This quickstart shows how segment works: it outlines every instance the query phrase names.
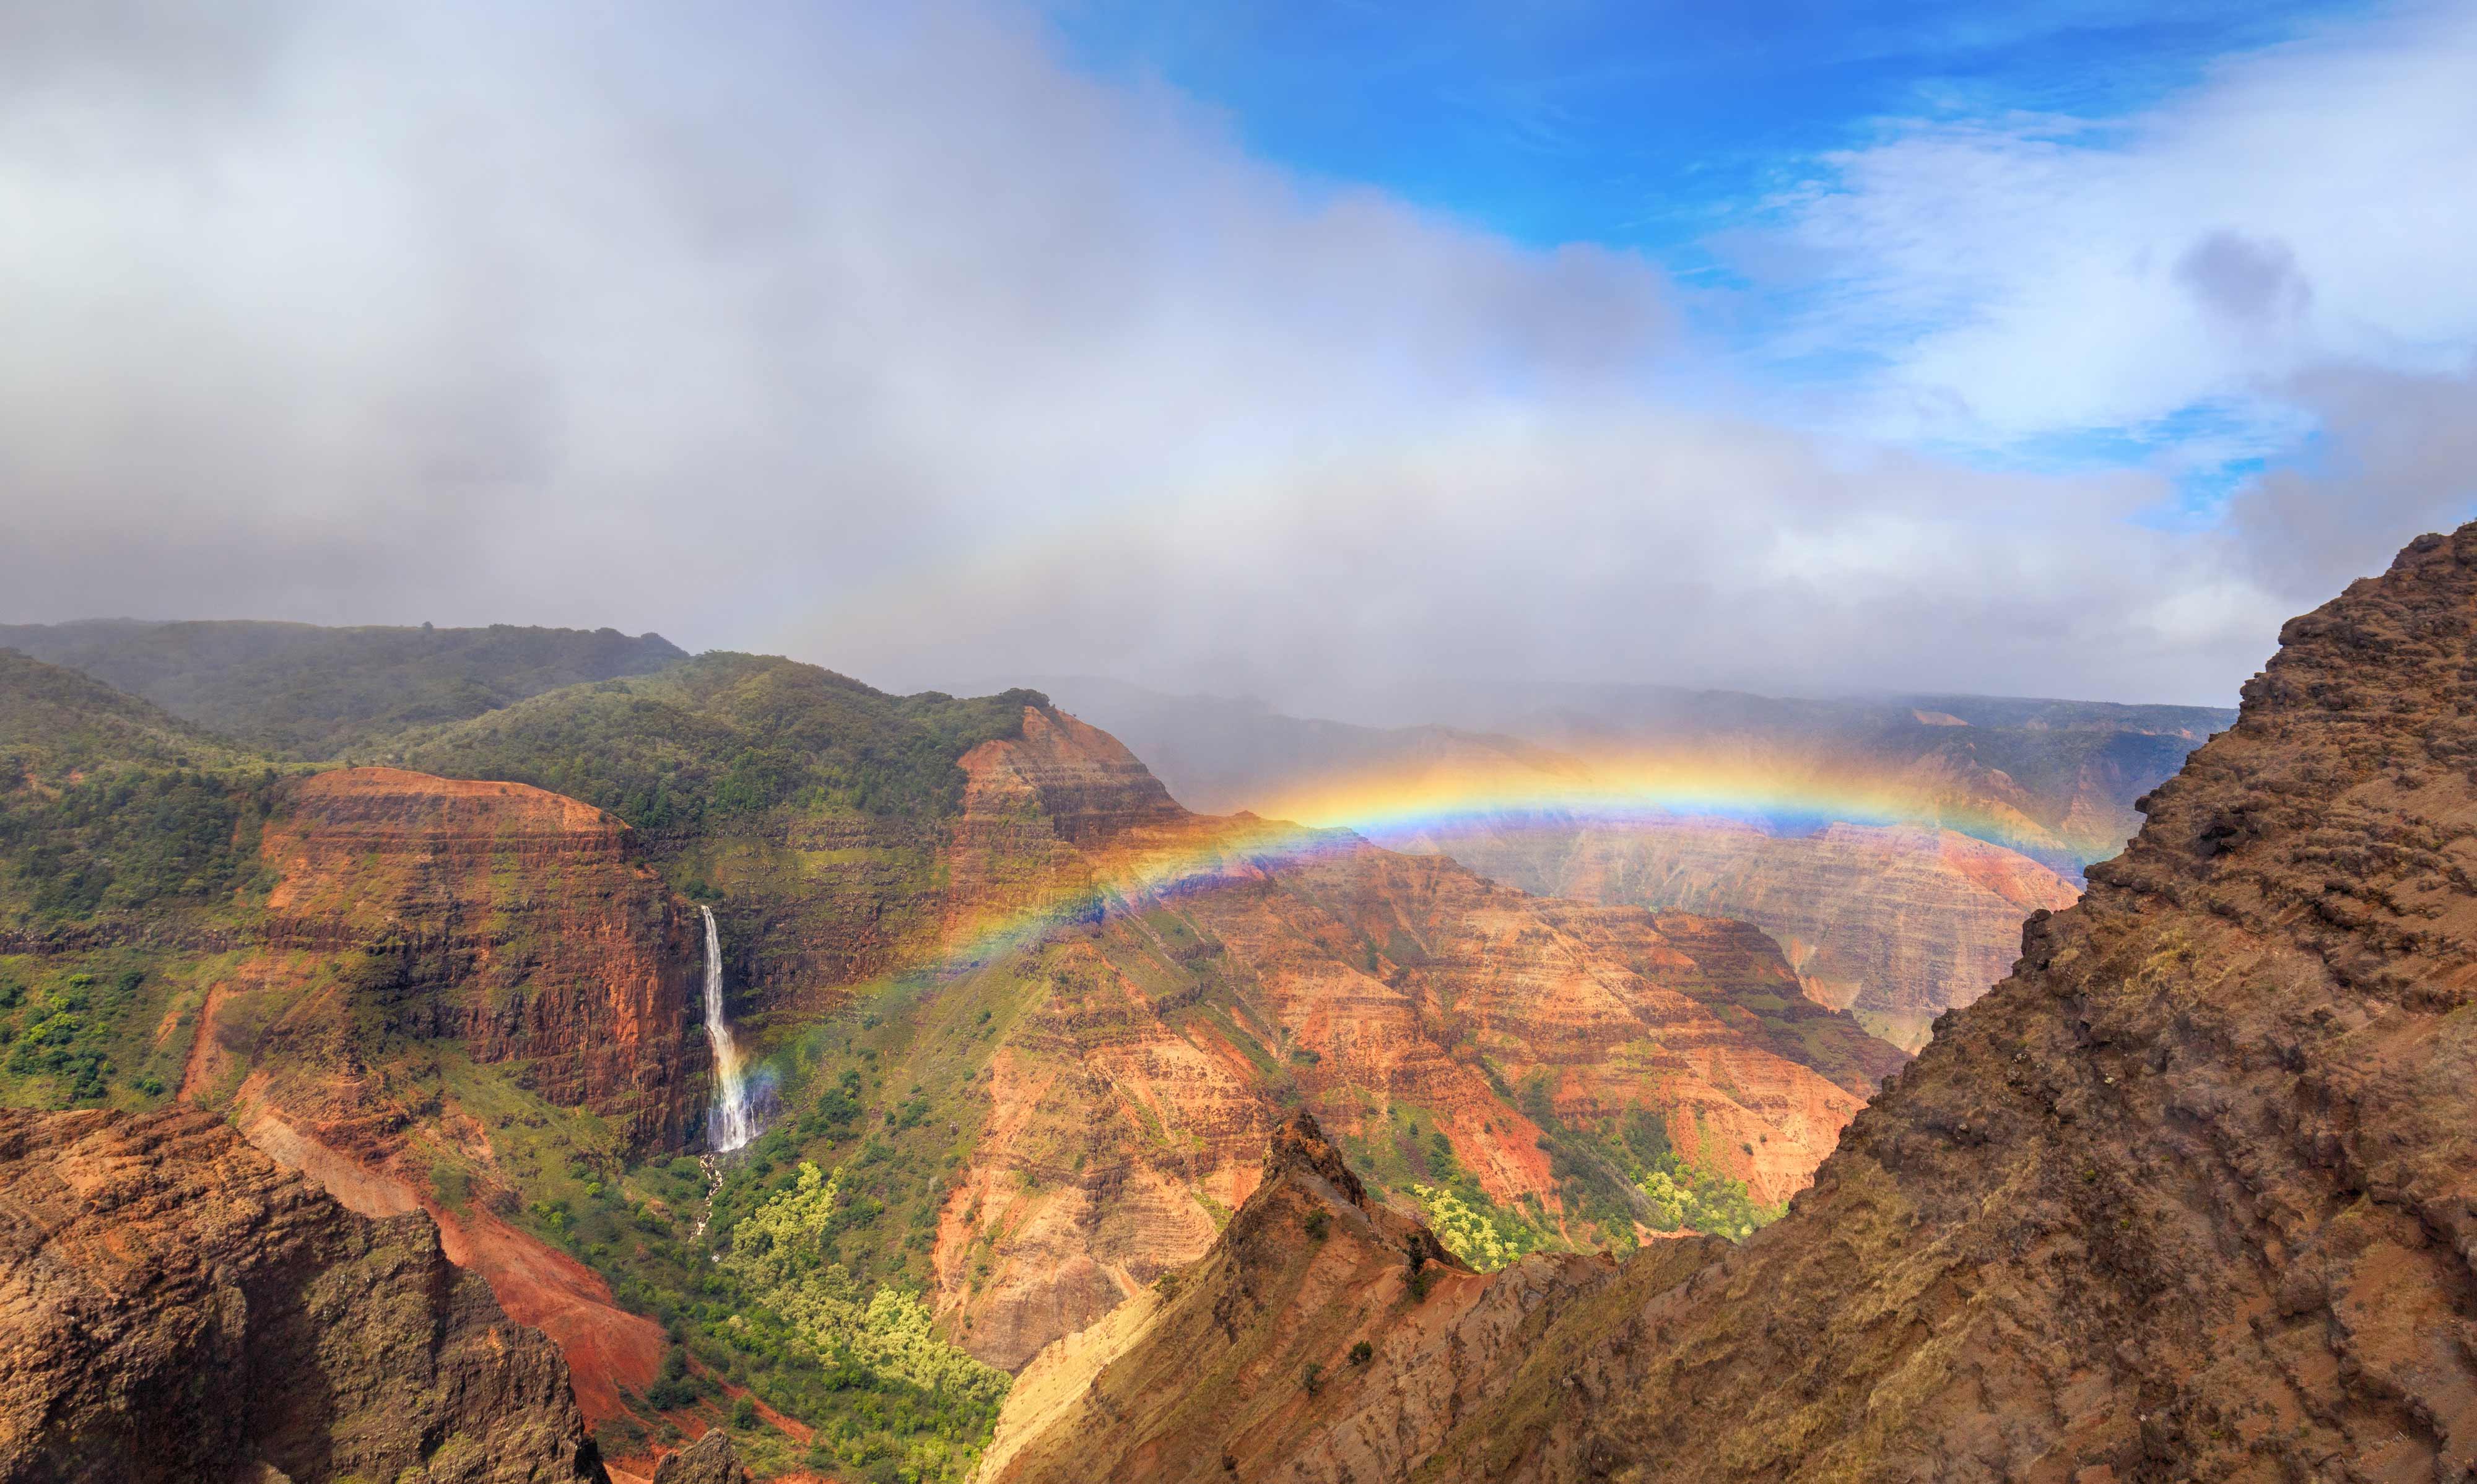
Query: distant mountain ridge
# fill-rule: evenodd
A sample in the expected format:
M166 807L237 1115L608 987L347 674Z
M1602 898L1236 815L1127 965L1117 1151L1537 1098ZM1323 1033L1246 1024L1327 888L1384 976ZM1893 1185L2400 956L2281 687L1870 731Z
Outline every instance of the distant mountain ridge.
M423 726L345 710L366 767L292 761L224 741L78 674L13 655L0 671L0 737L97 737L79 770L25 769L0 787L0 1095L17 1104L205 1107L365 1215L430 1214L452 1259L488 1276L507 1312L561 1340L584 1413L613 1459L641 1461L666 1422L713 1422L712 1377L729 1376L826 1441L760 1430L745 1446L763 1469L838 1472L894 1457L924 1477L960 1481L1010 1367L1203 1251L1260 1175L1267 1140L1295 1108L1312 1107L1402 1210L1439 1213L1451 1240L1489 1266L1527 1247L1627 1244L1688 1228L1745 1234L1790 1194L1902 1052L1806 997L1771 941L1742 923L1525 897L1452 863L1256 819L1190 815L1119 742L1031 692L899 697L783 658L713 653ZM710 1093L699 904L714 909L725 1003L768 1130L710 1174L691 1158Z
M50 625L0 626L0 647L93 677L182 718L260 749L305 760L334 758L405 729L466 719L560 686L654 672L688 656L659 635L495 625L480 629L434 629L430 626L335 628L280 622L94 620Z
M1955 829L2021 852L2074 878L2084 864L2113 855L2140 823L2131 803L2172 773L2189 751L2236 719L2228 708L1927 694L1812 701L1664 686L1530 685L1472 696L1431 698L1438 709L1423 720L1381 726L1285 715L1255 700L1167 693L1092 677L1053 677L1032 682L1128 743L1188 806L1214 813L1245 808L1272 814L1362 778L1462 773L1517 797L1529 779L1543 789L1633 754L1731 758L1746 770L1774 774L1787 794L1867 785L1906 810L1902 821ZM1378 711L1421 704L1413 697L1371 700Z

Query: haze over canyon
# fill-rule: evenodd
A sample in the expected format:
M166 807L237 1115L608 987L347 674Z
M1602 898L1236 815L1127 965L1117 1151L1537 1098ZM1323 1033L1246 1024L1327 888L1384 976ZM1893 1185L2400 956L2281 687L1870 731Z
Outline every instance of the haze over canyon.
M0 1484L2477 1484L2477 7L2441 0L1508 6L1376 0L920 0L917 4L0 0Z

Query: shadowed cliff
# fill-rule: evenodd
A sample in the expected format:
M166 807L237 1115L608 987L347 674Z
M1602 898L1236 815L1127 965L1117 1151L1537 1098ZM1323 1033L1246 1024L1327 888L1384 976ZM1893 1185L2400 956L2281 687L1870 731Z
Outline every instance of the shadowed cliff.
M187 1111L133 1116L92 1110L50 1115L0 1110L0 1479L185 1484L188 1481L370 1478L412 1484L543 1484L605 1479L555 1346L507 1319L481 1279L450 1267L428 1220L415 1216L375 1223L350 1213L303 1176L282 1170L212 1116Z
M2033 919L2015 975L1975 1005L1945 1017L1927 1051L1855 1120L1787 1218L1740 1247L1657 1248L1564 1301L1537 1344L1511 1347L1439 1445L1343 1472L1302 1419L1283 1434L1302 1441L1241 1457L1234 1478L1621 1479L2461 1479L2477 1468L2477 526L2414 542L2391 568L2284 630L2282 652L2246 689L2241 719L2144 802L2148 825L2075 909ZM1245 1417L1297 1380L1274 1373L1230 1379L1218 1410ZM1139 1370L1194 1339L1164 1329L1130 1337L1110 1370ZM1425 1439L1428 1408L1385 1398L1372 1430ZM1013 1479L1066 1478L1036 1439L1016 1441ZM1072 1424L1094 1456L1116 1456L1129 1442L1089 1415ZM1158 1443L1120 1476L1182 1478ZM1357 1400L1299 1404L1337 1425ZM1241 1312L1228 1347L1254 1343Z

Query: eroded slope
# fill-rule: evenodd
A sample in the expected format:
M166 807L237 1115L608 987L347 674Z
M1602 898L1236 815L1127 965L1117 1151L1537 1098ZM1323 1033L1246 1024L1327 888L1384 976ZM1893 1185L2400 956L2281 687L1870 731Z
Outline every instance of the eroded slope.
M2016 975L1939 1026L1935 1041L1851 1125L1788 1217L1739 1247L1673 1245L1634 1258L1610 1282L1562 1304L1539 1343L1514 1355L1433 1452L1355 1474L1448 1480L1989 1479L2463 1479L2477 1469L2477 527L2414 543L2389 571L2286 628L2283 651L2246 689L2241 719L2145 801L2149 824L2074 909L2033 919ZM1330 1476L1306 1441L1226 1472L1241 1479ZM1273 1395L1332 1421L1341 1417L1279 1377L1242 1379L1221 1405L1244 1413ZM1125 1444L1106 1421L1083 1419L1082 1446L1105 1456ZM1113 1367L1158 1364L1157 1330L1130 1338ZM1395 1426L1425 1437L1417 1409L1401 1402ZM1021 1467L1010 1478L1065 1478L1063 1470Z

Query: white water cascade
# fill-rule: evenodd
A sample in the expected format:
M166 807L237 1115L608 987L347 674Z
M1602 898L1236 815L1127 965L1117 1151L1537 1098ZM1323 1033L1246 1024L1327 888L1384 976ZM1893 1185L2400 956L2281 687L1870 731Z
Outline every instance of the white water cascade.
M716 1152L734 1151L751 1142L755 1131L740 1061L727 1020L724 1007L722 961L715 917L710 906L700 906L706 928L704 999L705 1022L715 1067L716 1079L713 1127L709 1141Z

